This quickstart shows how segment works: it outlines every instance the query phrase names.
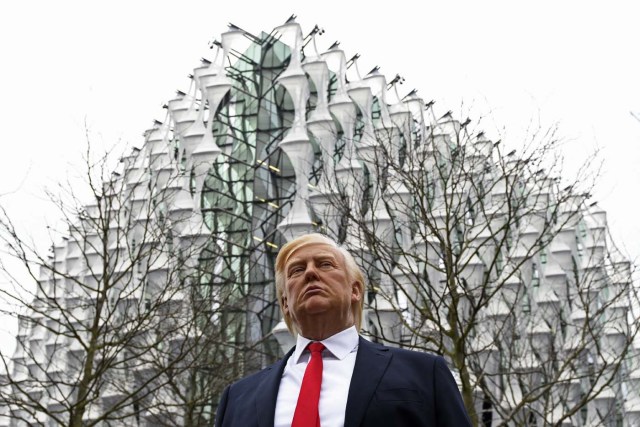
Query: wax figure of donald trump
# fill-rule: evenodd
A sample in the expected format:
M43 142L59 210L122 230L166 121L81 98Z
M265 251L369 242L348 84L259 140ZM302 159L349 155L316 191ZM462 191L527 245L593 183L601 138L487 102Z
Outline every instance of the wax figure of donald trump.
M276 285L278 298L286 324L297 337L296 346L277 363L227 387L222 396L216 418L216 427L357 427L396 426L418 427L471 426L470 421L454 379L442 357L420 352L387 347L367 341L359 335L363 307L364 277L352 256L328 237L318 234L307 234L282 246L276 260Z

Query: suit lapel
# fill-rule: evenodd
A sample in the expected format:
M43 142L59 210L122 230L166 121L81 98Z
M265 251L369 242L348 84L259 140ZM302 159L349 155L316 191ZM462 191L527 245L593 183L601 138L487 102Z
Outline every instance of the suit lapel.
M389 349L370 342L360 337L359 346L353 373L350 385L346 409L344 427L356 427L360 425L363 417L377 387L392 357L392 355Z
M274 427L275 409L280 382L288 359L296 349L293 347L281 360L270 366L265 374L263 379L257 387L255 392L257 421L259 427Z

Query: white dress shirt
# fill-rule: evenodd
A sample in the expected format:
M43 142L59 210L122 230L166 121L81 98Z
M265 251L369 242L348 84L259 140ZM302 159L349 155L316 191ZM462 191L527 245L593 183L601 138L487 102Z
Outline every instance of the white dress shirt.
M320 423L321 427L344 427L346 406L351 378L353 373L358 346L359 338L356 328L353 326L322 341L326 348L323 352L323 371L319 405ZM306 348L310 340L298 335L295 351L288 360L281 379L275 409L274 427L290 427L292 422L304 373L310 358L310 353Z

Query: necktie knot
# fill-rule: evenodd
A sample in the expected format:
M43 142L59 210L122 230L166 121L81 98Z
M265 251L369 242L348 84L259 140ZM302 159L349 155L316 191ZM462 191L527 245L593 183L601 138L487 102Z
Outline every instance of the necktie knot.
M320 342L313 342L308 345L308 348L312 355L315 353L321 353L325 348L325 346Z

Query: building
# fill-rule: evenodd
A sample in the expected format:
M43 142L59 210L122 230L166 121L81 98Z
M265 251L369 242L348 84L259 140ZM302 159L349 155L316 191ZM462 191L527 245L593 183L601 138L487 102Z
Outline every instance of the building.
M318 229L335 237L356 253L369 278L365 332L372 340L443 353L455 373L471 412L484 424L579 426L640 425L640 402L635 337L638 327L630 318L635 296L629 261L620 258L607 235L606 216L575 183L559 184L550 143L503 155L499 144L471 131L449 113L439 117L417 94L398 95L400 76L389 81L376 69L361 77L355 56L349 59L336 43L322 54L316 49L317 26L307 36L293 19L271 31L256 36L233 26L215 43L216 56L194 69L189 92L179 92L167 105L167 118L146 131L142 148L133 150L91 203L69 225L69 233L52 250L51 259L43 261L36 298L21 318L18 345L8 377L3 380L5 425L54 424L74 416L83 424L163 425L210 425L221 384L271 363L292 342L281 321L273 287L273 264L279 245L302 233Z

